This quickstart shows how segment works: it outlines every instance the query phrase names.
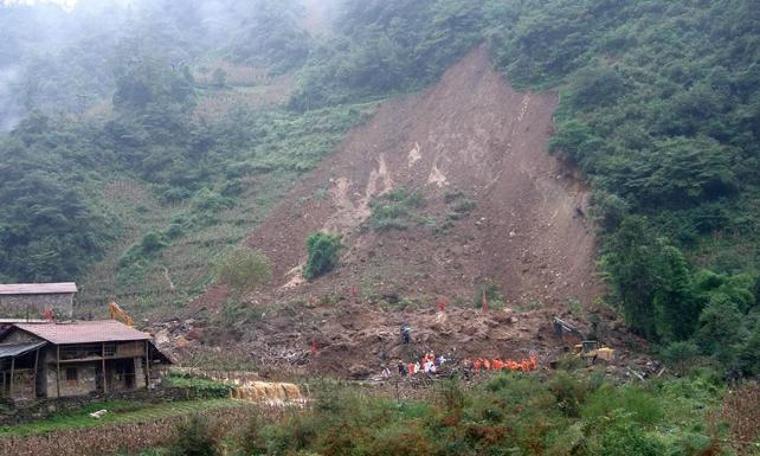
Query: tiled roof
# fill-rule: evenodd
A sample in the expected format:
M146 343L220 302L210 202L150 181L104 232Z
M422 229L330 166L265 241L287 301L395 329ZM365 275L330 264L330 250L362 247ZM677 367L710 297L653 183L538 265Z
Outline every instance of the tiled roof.
M13 344L0 344L0 359L10 357L14 357L19 356L41 347L45 345L48 342L31 342L33 343Z
M67 282L65 283L49 283L27 284L0 284L0 295L53 294L63 294L76 293L77 289L76 284L72 282Z
M103 342L139 341L152 339L150 335L125 325L115 320L104 320L100 321L79 321L68 323L18 323L13 326L57 345L64 344L79 344Z

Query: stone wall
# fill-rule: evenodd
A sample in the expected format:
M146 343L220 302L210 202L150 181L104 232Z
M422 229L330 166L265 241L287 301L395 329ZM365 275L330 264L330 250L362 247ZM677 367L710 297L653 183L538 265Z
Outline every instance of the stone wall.
M60 397L87 395L97 390L98 386L97 381L97 363L92 364L80 364L70 365L62 364L60 370L61 378L57 381L57 371L54 367L47 369L47 376L46 389L48 398L58 398L58 388L60 387ZM76 380L71 380L67 379L67 369L76 369Z
M146 382L145 373L143 367L143 358L139 357L134 358L135 368L135 382L136 388L146 388Z
M66 294L17 295L4 295L0 296L0 318L24 318L37 319L42 318L43 312L47 309L53 309L54 315L57 320L67 320L72 319L74 294L70 293Z

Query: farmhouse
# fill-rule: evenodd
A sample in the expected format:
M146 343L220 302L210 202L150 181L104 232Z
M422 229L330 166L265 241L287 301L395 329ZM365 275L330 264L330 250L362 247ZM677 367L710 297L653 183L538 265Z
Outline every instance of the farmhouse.
M0 315L4 318L29 319L38 319L43 317L46 313L60 320L71 319L73 310L74 297L77 291L76 283L62 283L22 284L0 284Z
M0 397L13 400L22 400L40 398L53 398L135 390L152 386L160 380L160 371L172 362L156 348L150 335L113 320L97 321L22 323L13 323L0 330Z

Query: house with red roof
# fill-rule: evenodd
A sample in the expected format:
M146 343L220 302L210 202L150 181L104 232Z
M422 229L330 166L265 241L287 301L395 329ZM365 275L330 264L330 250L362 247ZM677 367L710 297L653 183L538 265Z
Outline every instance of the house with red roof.
M15 400L77 396L99 393L103 394L149 388L159 382L162 368L170 364L171 360L157 349L150 334L135 329L116 320L59 322L53 321L10 323L0 334L0 397Z

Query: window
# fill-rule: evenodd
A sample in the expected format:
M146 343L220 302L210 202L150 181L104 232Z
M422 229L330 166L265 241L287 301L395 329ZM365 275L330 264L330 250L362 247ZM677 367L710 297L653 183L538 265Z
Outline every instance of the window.
M67 368L65 372L66 380L68 382L77 382L78 380L78 370L75 368Z

